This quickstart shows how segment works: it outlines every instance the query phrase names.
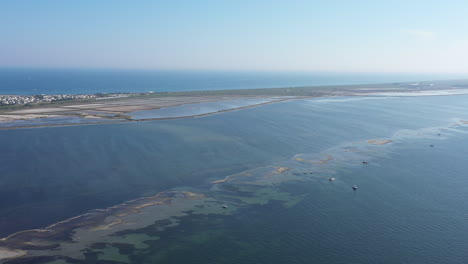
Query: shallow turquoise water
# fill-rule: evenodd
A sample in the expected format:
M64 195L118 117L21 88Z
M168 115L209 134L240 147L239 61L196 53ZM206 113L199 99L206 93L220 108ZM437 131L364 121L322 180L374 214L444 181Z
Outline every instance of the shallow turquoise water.
M227 219L217 216L208 217L201 222L195 217L186 219L181 228L173 230L166 246L156 247L166 255L157 259L162 263L286 263L464 263L468 244L467 207L468 166L465 160L468 150L467 127L453 125L468 117L467 96L441 96L401 98L340 98L305 100L274 104L195 119L71 127L27 129L0 132L2 151L0 182L1 232L5 234L26 228L39 227L97 208L103 208L133 198L178 186L203 186L211 179L220 179L229 174L289 160L296 154L334 154L335 160L323 168L323 176L300 186L290 185L288 191L306 194L305 199L291 209L271 204L243 211ZM363 153L342 152L373 138L389 138L396 142L381 146L373 146ZM199 245L186 237L191 235L213 233ZM144 252L139 263L153 263L156 252ZM326 180L330 175L338 180L332 184ZM356 193L350 189L353 184L360 186ZM367 166L359 163L364 158L370 162ZM172 249L171 243L182 246ZM180 233L185 225L186 233Z

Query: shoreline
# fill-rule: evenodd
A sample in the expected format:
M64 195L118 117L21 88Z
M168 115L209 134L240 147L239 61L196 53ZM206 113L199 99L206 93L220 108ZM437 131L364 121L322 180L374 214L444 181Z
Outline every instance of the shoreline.
M0 124L6 124L0 130L5 130L27 128L32 128L121 123L178 119L194 118L259 106L267 104L292 100L344 96L432 96L468 94L468 80L453 80L449 81L434 81L416 82L351 85L342 85L272 88L225 90L214 90L179 92L120 93L108 94L85 94L79 96L92 97L87 99L65 100L42 103L38 103L9 106L0 106ZM135 112L147 111L187 105L219 102L231 100L255 100L267 99L273 101L256 103L249 105L229 108L201 114L189 114L182 116L146 118L137 119L130 115ZM78 123L73 123L66 118L78 118ZM34 124L34 122L41 122L42 119L49 124ZM24 124L24 121L31 122L31 124ZM18 125L13 122L22 121ZM69 95L56 95L64 97Z
M316 98L317 97L303 97L301 98L293 98L281 99L273 101L255 104L228 109L225 109L207 113L193 115L174 117L151 118L137 119L128 119L112 121L93 122L85 123L65 123L59 124L37 125L16 126L8 127L0 127L0 130L6 130L35 128L50 127L74 126L85 125L92 125L115 124L137 122L158 121L165 120L186 119L203 117L233 111L239 110L261 106L271 104L289 101L305 99ZM190 103L185 104L176 105L178 106L189 105ZM85 119L92 119L97 120L94 118L82 118ZM153 110L161 109L162 108L157 108ZM65 117L64 115L59 117Z
M200 114L172 117L162 117L152 118L134 119L130 118L124 119L115 119L115 122L108 118L107 121L100 121L76 123L45 124L39 125L12 126L8 127L0 127L0 131L3 130L28 129L52 127L66 127L70 126L93 125L119 124L126 123L137 122L160 121L167 120L188 119L197 118L234 111L257 107L265 105L290 101L318 98L327 98L340 97L338 96L307 96L309 97L293 98L283 99L267 102L232 108L230 109L226 109ZM462 94L438 94L434 95L412 95L415 96L447 96L464 95ZM90 120L98 120L103 118L92 116L79 117L83 120L89 119ZM0 121L0 124L4 122L27 121L31 119L20 119L13 121ZM51 117L78 117L71 115L55 115ZM374 95L368 94L363 95L346 95L349 96L360 96L365 97ZM187 103L185 104L180 104L173 107L188 105L193 103ZM390 95L375 95L380 97L392 96ZM37 120L44 119L49 117L42 117L34 119ZM150 109L152 110L162 109L166 107L160 108ZM220 101L211 101L215 103Z

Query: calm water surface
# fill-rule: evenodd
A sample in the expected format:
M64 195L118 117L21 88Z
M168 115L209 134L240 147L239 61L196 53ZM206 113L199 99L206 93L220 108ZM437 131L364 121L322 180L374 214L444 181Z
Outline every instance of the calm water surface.
M0 94L18 94L22 95L41 94L68 94L130 92L147 92L152 91L157 92L180 91L214 90L237 89L270 88L327 85L341 85L375 83L402 82L466 78L466 75L404 74L354 73L298 72L252 72L174 71L110 70L47 69L0 69Z
M103 208L134 198L179 186L202 185L230 174L287 160L300 153L339 153L345 146L375 138L389 138L395 141L367 154L369 165L363 166L351 165L338 159L330 167L329 174L337 178L337 182L320 181L282 187L306 195L301 202L288 209L273 203L243 210L232 216L196 216L182 220L181 225L162 234L166 242L154 252L146 252L136 263L286 263L463 263L468 259L467 192L468 182L466 157L468 153L468 128L454 124L468 119L467 96L440 96L436 97L388 98L340 98L291 101L193 119L102 125L0 131L1 158L0 163L0 234L5 235L23 229L40 227L97 208ZM349 188L354 183L360 187L356 193Z
M271 102L276 100L275 99L265 98L259 98L257 99L227 100L218 101L214 102L210 102L191 104L187 104L179 106L167 107L151 110L145 110L128 113L133 119L141 119L164 118L185 117L201 115L238 108L244 107Z

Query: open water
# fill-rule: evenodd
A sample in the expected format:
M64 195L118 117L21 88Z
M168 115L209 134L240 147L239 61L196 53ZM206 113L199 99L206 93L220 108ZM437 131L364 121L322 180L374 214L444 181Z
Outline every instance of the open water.
M163 92L209 90L243 89L260 88L273 88L326 85L341 85L375 83L428 81L433 80L466 78L466 75L434 74L348 73L304 72L233 72L211 71L174 71L108 70L48 69L0 69L0 95L10 94L23 95L48 94L83 94L127 92Z
M182 186L202 186L214 179L222 179L227 175L291 160L296 155L331 155L336 157L314 181L288 187L289 192L301 194L304 198L294 206L286 208L275 203L247 207L232 216L196 216L184 218L179 225L160 234L164 243L131 257L134 263L466 263L468 256L468 162L468 129L462 121L468 119L468 95L450 96L402 97L351 97L311 99L277 103L199 118L116 124L6 130L0 132L0 234L4 236L20 230L40 227L99 208L104 208L135 198ZM393 140L388 144L373 147L363 152L352 152L353 148L375 138ZM337 180L331 184L327 178L334 176ZM350 188L353 184L360 186L356 192ZM369 165L360 164L362 159L369 160ZM301 167L292 169L300 171L309 168Z

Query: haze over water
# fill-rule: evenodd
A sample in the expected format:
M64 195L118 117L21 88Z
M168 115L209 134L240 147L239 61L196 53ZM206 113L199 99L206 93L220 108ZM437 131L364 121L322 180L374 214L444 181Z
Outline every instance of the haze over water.
M0 69L0 95L5 94L31 95L40 94L83 94L127 92L165 92L211 90L268 88L276 88L306 86L363 84L371 83L430 81L434 80L467 78L467 74L434 74L384 73L296 72L234 72L212 71L199 71L115 70L32 69Z
M165 246L138 255L142 263L243 263L461 263L467 258L468 230L466 225L468 170L465 160L468 148L467 129L460 120L468 120L467 95L420 97L363 97L323 98L285 102L193 119L87 126L13 130L0 132L0 143L3 149L1 162L1 234L6 235L19 230L41 227L98 208L103 208L174 187L207 185L209 181L247 170L288 161L298 154L333 155L335 160L313 176L310 183L283 187L291 192L304 195L304 199L289 209L274 203L245 208L232 216L192 216L181 221L181 225L161 234ZM375 137L393 140L390 144L369 148L363 152L346 152ZM298 173L317 169L305 165L292 169ZM354 193L350 187L356 183L360 189ZM338 178L333 184L328 181L330 176ZM369 160L368 166L361 164L362 159Z

